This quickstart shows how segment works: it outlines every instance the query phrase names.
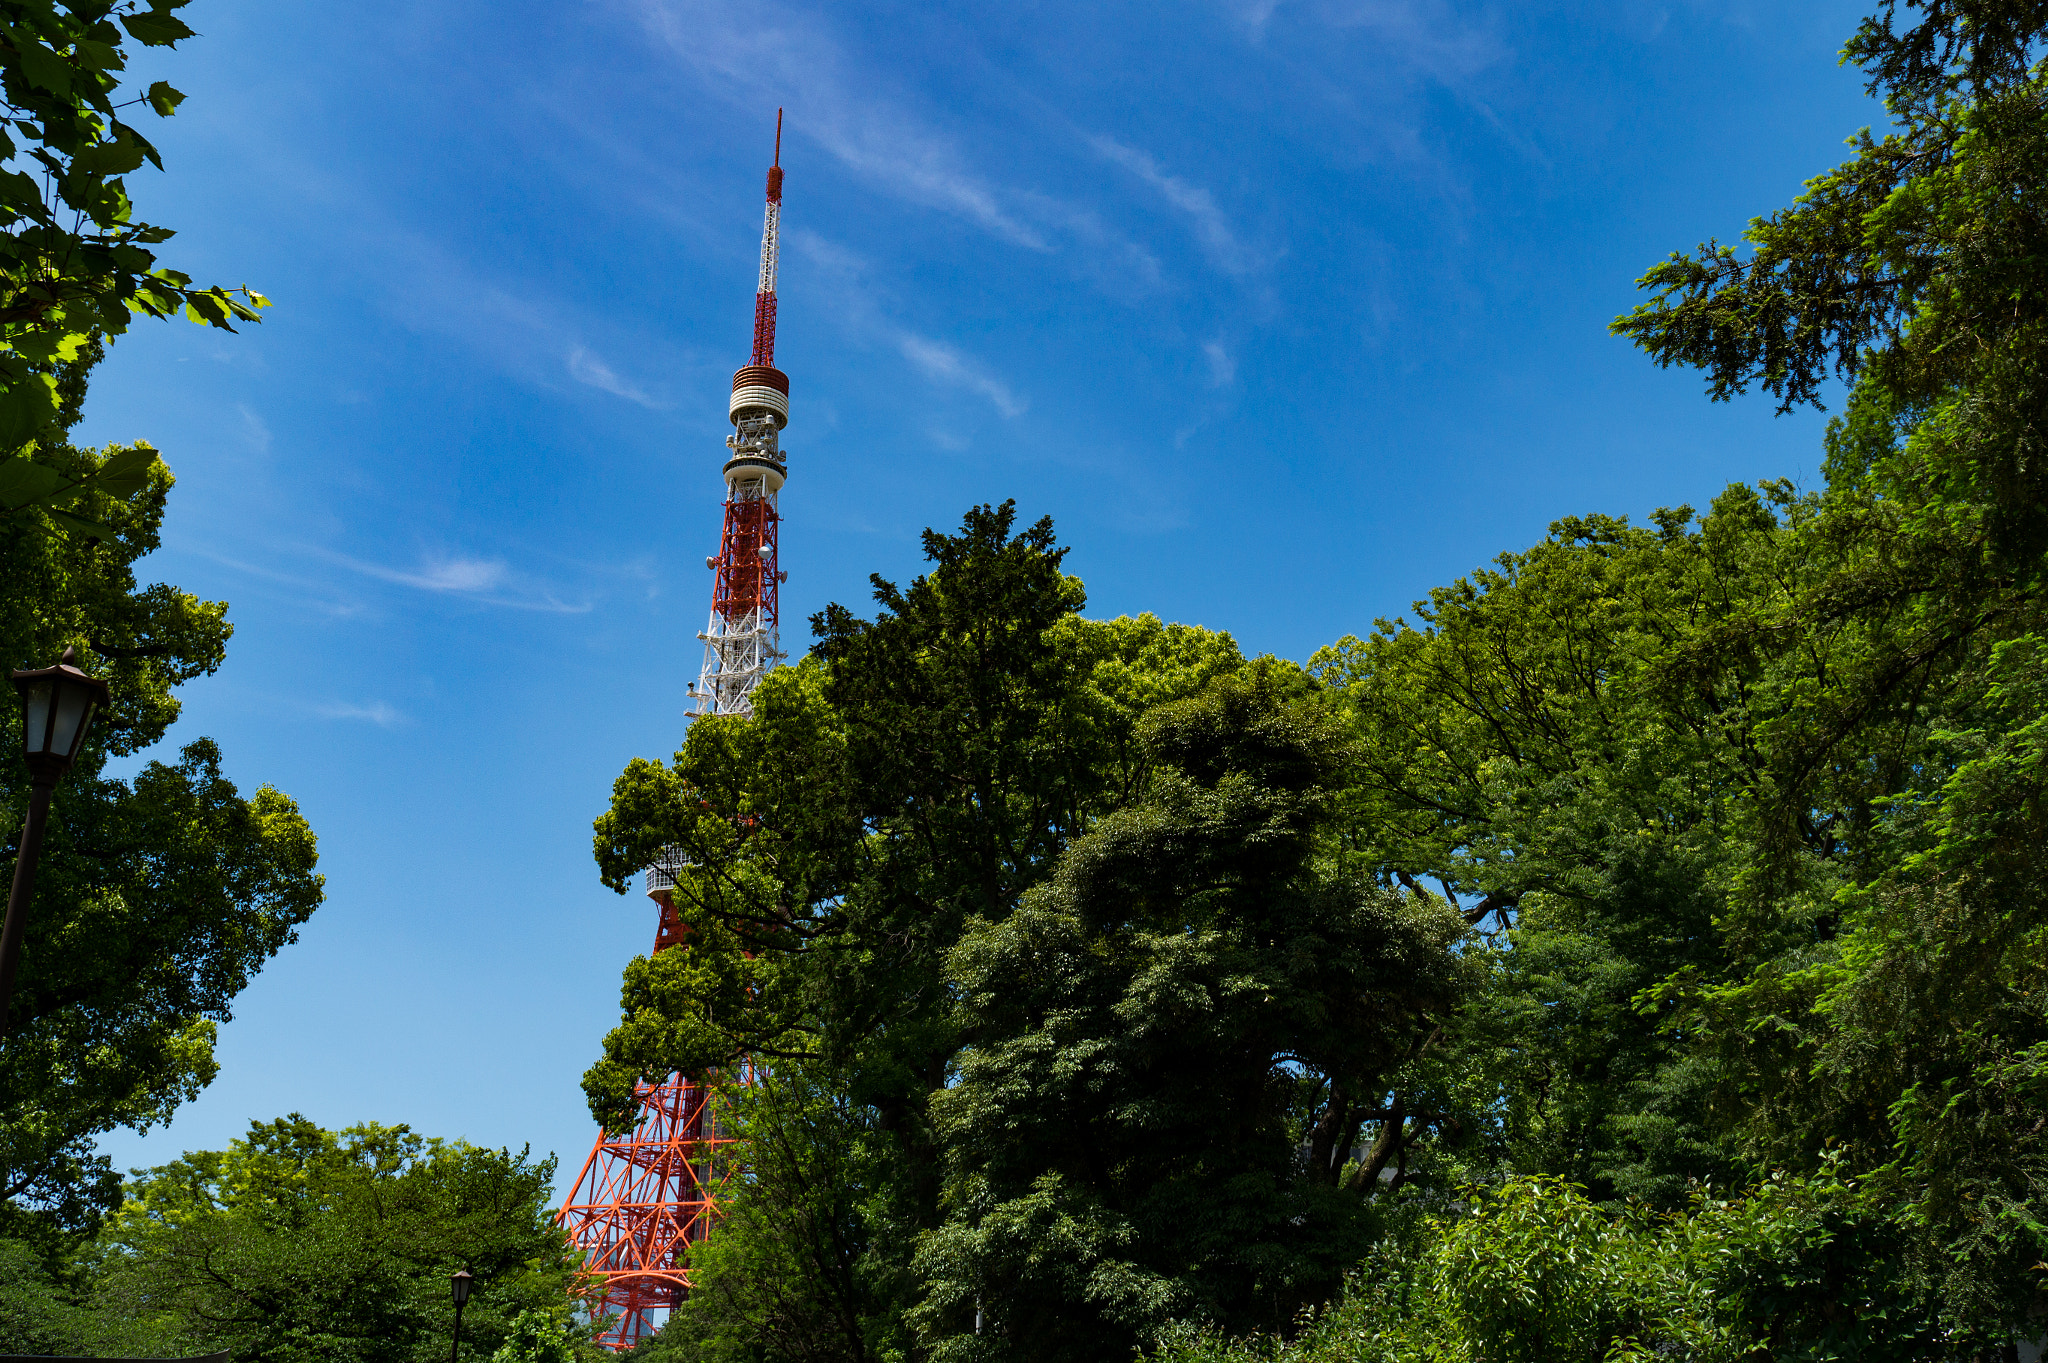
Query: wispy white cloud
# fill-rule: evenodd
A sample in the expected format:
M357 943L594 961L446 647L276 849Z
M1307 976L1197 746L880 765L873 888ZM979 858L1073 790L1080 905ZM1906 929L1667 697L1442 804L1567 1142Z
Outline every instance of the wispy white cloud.
M852 286L857 277L867 270L868 262L840 243L807 228L798 228L785 234L785 246L793 247L818 268L825 277L828 285L842 291ZM863 289L864 298L870 291Z
M671 405L652 397L617 374L611 366L584 346L578 345L571 349L565 359L567 372L576 381L653 410L665 410Z
M1257 264L1251 252L1241 243L1224 213L1218 208L1210 191L1164 171L1151 155L1102 135L1088 139L1096 151L1157 191L1174 208L1189 218L1196 238L1214 265L1231 274L1245 274Z
M1093 276L1107 292L1128 302L1159 292L1165 285L1165 274L1158 258L1149 248L1110 227L1098 211L1032 192L1020 192L1018 198L1029 206L1035 218L1071 238L1076 248L1073 258L1083 271Z
M1319 0L1304 7L1304 22L1323 28L1361 30L1374 36L1378 47L1399 62L1444 83L1455 85L1504 59L1508 54L1490 22L1474 22L1445 0Z
M815 266L823 297L839 310L841 322L853 333L889 345L928 379L969 392L988 401L1004 419L1022 415L1030 406L1011 385L982 362L966 354L950 343L924 335L891 319L885 296L865 280L866 262L837 243L809 231L793 232L790 244Z
M430 591L469 593L494 590L503 584L507 570L503 560L485 560L459 557L429 561L419 572L411 573L392 570L369 564L358 564L358 570L391 581Z
M817 143L849 170L890 193L958 215L1005 241L1040 252L1053 249L1042 224L1031 222L1011 192L972 167L955 139L945 136L879 87L875 72L860 71L831 38L820 14L797 14L768 0L738 8L715 0L620 0L685 64L721 92L752 108L777 106L788 91L803 91L803 117L790 134Z
M1255 42L1263 39L1272 16L1283 0L1233 0L1231 7L1237 18L1245 27Z
M365 705L342 703L321 704L314 707L315 713L323 718L339 720L358 720L365 721L387 728L393 727L405 717L386 702L376 701Z
M225 555L210 546L180 542L177 548L254 577L309 593L313 607L337 616L352 617L376 613L372 604L342 589L347 580L334 574L308 575L277 567L275 559L311 559L343 569L359 577L482 605L544 613L583 614L595 608L591 602L566 600L555 587L516 570L501 559L459 555L425 555L416 568L400 568L357 558L303 542L272 550L273 562L255 562ZM572 564L582 575L640 586L652 580L652 569L643 558L620 563Z
M1236 362L1219 339L1204 343L1203 351L1209 365L1211 386L1218 388L1228 387L1234 382L1236 371Z
M363 601L352 595L338 592L334 582L313 580L272 567L225 555L208 543L180 539L173 544L176 549L249 576L306 594L299 602L339 618L351 618L364 615L368 608Z
M1023 414L1029 405L1014 394L1008 385L946 343L905 331L898 341L900 352L932 380L962 388L986 398L1004 418L1014 418Z
M357 210L351 221L360 254L378 261L377 279L393 318L408 329L451 337L495 368L533 386L560 393L565 379L659 412L672 405L659 386L633 382L605 360L597 347L653 353L667 359L668 342L662 334L620 334L616 313L601 313L578 300L556 293L547 281L511 278L497 262L467 260L442 239L401 224L392 212L376 213L373 207ZM563 337L596 337L577 341L564 350Z
M1328 41L1332 31L1361 30L1373 36L1375 55L1382 60L1451 84L1494 64L1507 55L1489 16L1476 21L1449 0L1221 0L1222 8L1255 46L1283 31L1306 38L1317 59L1329 63Z
M503 560L459 556L428 556L414 569L397 568L306 545L303 551L367 577L432 593L453 596L485 605L550 613L582 614L593 609L589 603L566 602L550 587L522 583Z
M268 454L272 444L272 433L263 418L246 404L238 404L237 410L242 418L245 438L253 449L260 454Z

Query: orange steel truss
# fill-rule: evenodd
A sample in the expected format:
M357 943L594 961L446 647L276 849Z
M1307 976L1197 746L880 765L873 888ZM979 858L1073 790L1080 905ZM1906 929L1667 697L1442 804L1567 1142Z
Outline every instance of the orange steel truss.
M583 1254L588 1283L582 1294L593 1319L607 1321L595 1342L616 1352L628 1349L655 1332L690 1289L688 1247L707 1238L719 1213L719 1201L736 1170L736 1141L720 1118L715 1088L675 1074L660 1082L635 1084L639 1112L634 1130L625 1136L600 1134L556 1220ZM662 910L655 951L682 944L683 933L666 889L653 893ZM751 1069L742 1069L738 1082L751 1083Z

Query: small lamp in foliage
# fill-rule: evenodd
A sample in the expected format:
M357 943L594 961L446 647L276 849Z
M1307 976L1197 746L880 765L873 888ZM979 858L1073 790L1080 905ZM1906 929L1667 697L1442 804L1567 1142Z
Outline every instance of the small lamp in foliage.
M67 646L58 664L50 668L11 672L10 679L21 694L23 707L23 754L31 775L31 801L17 857L4 925L0 930L0 1033L4 1031L40 849L54 786L75 760L95 712L109 703L107 683L87 676L76 666L76 650Z
M455 1311L454 1333L451 1345L451 1363L456 1363L459 1353L460 1328L463 1309L470 1295L473 1285L473 1276L467 1269L457 1271L451 1278L451 1287Z

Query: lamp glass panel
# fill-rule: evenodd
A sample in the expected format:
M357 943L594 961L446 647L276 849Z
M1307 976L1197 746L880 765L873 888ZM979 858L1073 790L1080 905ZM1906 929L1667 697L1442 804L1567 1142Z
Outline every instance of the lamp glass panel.
M52 682L46 678L28 685L23 689L24 712L24 750L29 753L45 752L49 732L50 708Z
M94 707L92 693L86 686L70 684L57 687L56 706L56 722L53 730L50 751L68 758L73 756Z

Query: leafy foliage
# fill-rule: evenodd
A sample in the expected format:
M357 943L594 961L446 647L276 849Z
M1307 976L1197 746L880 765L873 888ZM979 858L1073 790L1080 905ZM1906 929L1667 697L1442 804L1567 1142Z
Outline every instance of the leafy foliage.
M46 437L63 404L57 371L99 340L125 332L131 314L166 318L182 312L196 322L231 330L235 321L255 321L267 300L246 288L194 287L188 275L157 265L153 248L172 237L171 229L136 220L125 177L147 161L162 169L157 150L122 111L145 105L157 117L171 117L185 96L160 80L138 94L123 88L127 42L167 48L194 34L177 14L190 0L0 0L0 94L8 119L0 134L0 457L0 492L0 512L17 521L28 507L58 508L58 524L70 524L62 510L90 485L73 478L51 483L48 464L20 451ZM115 491L129 469L101 473L101 489Z
M855 1363L906 1356L911 1346L901 1306L910 1286L901 1242L909 1231L893 1177L893 1141L878 1128L873 1109L853 1104L825 1066L796 1060L763 1072L753 1087L727 1093L727 1117L747 1152L744 1182L715 1235L690 1251L694 1289L658 1334L634 1350L633 1363L749 1363L763 1357L815 1363Z
M251 1360L438 1360L446 1357L453 1324L449 1276L460 1267L477 1279L463 1318L463 1357L484 1360L505 1351L513 1363L569 1363L564 1294L575 1272L573 1258L549 1211L554 1162L420 1137L405 1127L368 1124L330 1133L297 1116L252 1125L248 1136L222 1151L193 1153L142 1174L100 1240L94 1328L120 1339L149 1341L160 1355L225 1349Z
M947 1221L919 1247L926 1298L912 1315L934 1358L1088 1359L1125 1349L1188 1310L1243 1326L1277 1323L1324 1294L1369 1241L1363 1196L1386 1160L1358 1147L1359 1130L1398 1070L1428 1048L1470 973L1452 951L1466 925L1439 900L1403 896L1317 864L1351 752L1348 736L1292 670L1266 662L1217 680L1196 697L1151 710L1138 727L1154 775L1142 799L1099 820L1008 918L973 921L952 953L950 970L966 1047L955 1062L960 1078L931 1104L948 1157Z
M1718 967L1727 955L1714 924L1740 861L1740 806L1771 780L1767 754L1742 736L1759 701L1760 669L1741 655L1702 671L1689 658L1703 641L1741 632L1778 587L1787 560L1769 507L1752 492L1733 488L1696 528L1689 507L1661 513L1655 532L1602 516L1561 521L1545 542L1418 602L1419 628L1397 621L1319 652L1309 667L1341 695L1359 736L1359 774L1348 794L1346 854L1363 873L1412 886L1433 879L1496 939L1484 999L1457 1026L1463 1072L1434 1075L1434 1097L1403 1101L1413 1130L1393 1136L1425 1156L1424 1142L1453 1136L1470 1157L1584 1181L1602 1196L1631 1195L1674 1206L1691 1178L1736 1178L1742 1170L1708 1124L1703 1087L1712 1072L1668 1030L1637 1018L1636 996L1676 972Z
M1080 620L1081 584L1063 574L1049 522L1016 533L1013 506L972 511L957 535L927 535L932 571L903 589L877 579L875 620L833 607L812 621L821 644L803 664L770 674L755 694L752 720L698 720L672 766L638 760L625 770L596 832L600 871L616 889L664 853L683 858L674 897L689 946L636 960L627 969L621 1022L585 1081L594 1112L613 1124L631 1120L630 1085L639 1076L718 1070L748 1056L829 1076L834 1102L785 1113L799 1148L814 1148L844 1121L865 1132L887 1186L859 1199L858 1266L812 1276L777 1328L800 1333L845 1294L845 1272L898 1294L843 1339L894 1339L915 1235L940 1223L944 1152L926 1109L947 1083L962 1043L947 961L970 921L1006 918L1089 822L1144 785L1149 760L1133 731L1147 707L1187 695L1243 662L1229 637L1143 618L1103 623ZM786 1263L810 1251L736 1212L735 1227L759 1226L758 1253Z
M629 764L597 829L597 859L607 883L622 890L639 868L674 848L686 862L674 894L692 949L644 958L628 968L623 1021L585 1082L595 1111L614 1123L630 1120L630 1086L637 1076L704 1071L744 1056L826 1056L867 1076L861 1098L886 1105L892 1130L906 1131L955 1050L944 961L969 915L1004 916L1080 828L1136 778L1129 727L1149 688L1192 687L1238 660L1230 639L1147 619L1099 626L1077 620L1081 586L1061 573L1048 522L1015 536L1009 506L970 513L960 536L927 535L935 571L901 590L877 579L878 619L865 623L835 605L812 622L822 642L811 660L771 675L756 692L754 719L697 722L672 767L642 760Z
M1237 1338L1183 1324L1154 1356L1163 1363L1602 1363L1677 1357L1700 1363L1729 1363L1761 1357L1800 1363L1929 1363L1980 1358L2011 1339L2003 1330L1948 1332L1904 1265L1904 1237L1897 1222L1867 1208L1854 1187L1831 1172L1812 1179L1774 1179L1740 1200L1699 1195L1677 1212L1654 1216L1637 1204L1602 1209L1573 1186L1545 1178L1515 1179L1497 1187L1468 1189L1466 1205L1426 1220L1407 1244L1388 1244L1360 1267L1341 1302L1305 1318L1292 1341L1272 1336Z
M570 1312L566 1303L558 1303L550 1309L530 1308L522 1311L511 1321L503 1342L491 1357L491 1363L574 1363L592 1351L587 1347L579 1350L580 1334L569 1318Z
M50 1355L73 1354L82 1344L87 1331L87 1315L77 1304L60 1271L39 1248L21 1240L0 1240L0 1349L19 1354Z

